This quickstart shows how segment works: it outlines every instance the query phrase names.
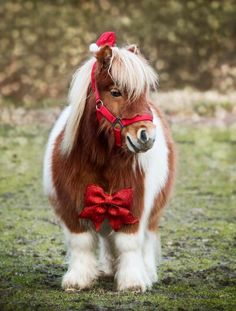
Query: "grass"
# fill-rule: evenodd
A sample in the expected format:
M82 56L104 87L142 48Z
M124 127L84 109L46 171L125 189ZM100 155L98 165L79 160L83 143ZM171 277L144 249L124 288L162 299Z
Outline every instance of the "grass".
M235 215L236 197L236 169L235 165L236 151L236 135L235 127L220 129L207 127L172 126L179 153L179 169L174 197L162 220L162 228L163 262L159 272L160 282L149 291L143 294L128 293L119 293L115 291L112 278L101 278L91 290L74 293L64 293L60 287L61 277L66 269L64 262L65 252L62 233L55 221L54 215L42 193L41 178L43 150L49 132L44 128L36 125L13 127L9 125L0 126L0 307L1 311L14 310L101 310L232 310L236 310L236 278L235 274L236 264L235 248L236 238Z

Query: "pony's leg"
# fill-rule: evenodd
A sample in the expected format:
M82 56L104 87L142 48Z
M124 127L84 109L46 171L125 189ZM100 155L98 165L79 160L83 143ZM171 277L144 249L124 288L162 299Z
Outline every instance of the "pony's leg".
M62 282L62 287L67 290L72 289L83 289L89 287L92 283L98 276L98 263L95 255L97 244L97 239L96 235L92 231L88 231L80 233L72 233L66 228L64 228L65 236L67 241L68 247L68 254L69 258L68 263L68 270L64 276Z
M143 247L143 255L145 267L149 277L152 283L153 283L157 282L158 278L157 273L157 267L160 263L161 259L161 247L160 236L159 232L155 231L147 230L145 234L144 242Z
M113 275L114 258L112 252L110 242L108 237L104 237L100 235L99 238L99 269L104 275L109 276Z
M117 257L117 269L115 277L117 285L118 290L128 290L126 289L140 290L143 292L152 285L148 277L145 267L142 253L143 233L139 231L135 233L124 233L122 232L118 233L114 233L114 241Z

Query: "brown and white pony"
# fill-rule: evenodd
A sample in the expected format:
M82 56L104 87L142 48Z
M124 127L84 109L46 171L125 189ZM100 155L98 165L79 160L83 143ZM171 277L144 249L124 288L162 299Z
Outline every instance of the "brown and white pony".
M73 78L69 94L69 105L64 109L51 132L47 146L44 162L44 189L62 224L68 245L68 270L63 278L62 285L64 289L81 289L90 287L100 274L114 275L118 290L136 289L144 291L157 281L157 267L161 253L159 227L160 216L169 196L173 181L175 164L174 145L166 122L160 111L150 100L150 89L156 86L157 78L152 69L134 46L123 48L112 47L108 44L100 47L96 54L77 70ZM112 226L112 221L106 219L95 228L92 218L82 218L87 193L90 184L100 189L108 199L124 189L131 191L131 204L127 210L133 221L121 221L118 227ZM104 106L110 114L116 118L113 123L102 114L99 118L97 110ZM101 203L102 213L110 207L116 210L116 203L109 202ZM123 127L120 120L134 120ZM115 135L116 128L121 136L119 144ZM150 115L151 119L142 119L142 115Z

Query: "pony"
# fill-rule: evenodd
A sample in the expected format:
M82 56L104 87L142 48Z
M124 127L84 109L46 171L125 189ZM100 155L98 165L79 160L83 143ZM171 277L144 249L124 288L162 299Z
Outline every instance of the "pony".
M160 110L150 99L150 94L157 86L157 75L135 45L119 48L115 44L115 32L106 32L91 47L94 55L77 70L73 77L68 96L69 105L62 111L50 134L46 149L44 161L44 190L62 226L68 246L68 269L62 280L62 288L66 290L79 290L91 287L100 275L114 276L118 291L128 290L146 291L158 280L157 270L161 254L159 226L161 214L170 196L175 173L175 147L167 123Z

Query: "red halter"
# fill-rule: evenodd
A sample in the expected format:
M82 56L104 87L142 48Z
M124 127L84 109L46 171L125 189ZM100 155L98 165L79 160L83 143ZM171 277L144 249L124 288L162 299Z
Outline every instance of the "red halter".
M97 117L99 121L104 117L108 122L110 122L113 128L115 139L115 145L121 147L122 143L121 134L123 128L131 124L142 121L153 121L153 116L150 114L137 115L132 118L121 118L116 116L104 106L103 101L101 100L99 92L95 78L96 62L94 63L91 73L91 83L92 89L95 95L96 105ZM105 32L98 39L95 44L91 44L97 48L94 50L99 50L99 47L107 45L113 47L116 41L116 37L114 32Z
M134 123L136 123L142 121L153 121L153 116L150 114L136 115L135 117L131 118L121 118L116 116L104 105L102 100L101 100L100 96L95 79L95 76L96 62L93 66L91 74L91 83L92 89L95 95L96 103L96 108L98 121L100 121L103 117L112 124L115 140L115 142L116 146L121 147L122 145L122 138L121 133L123 128Z

